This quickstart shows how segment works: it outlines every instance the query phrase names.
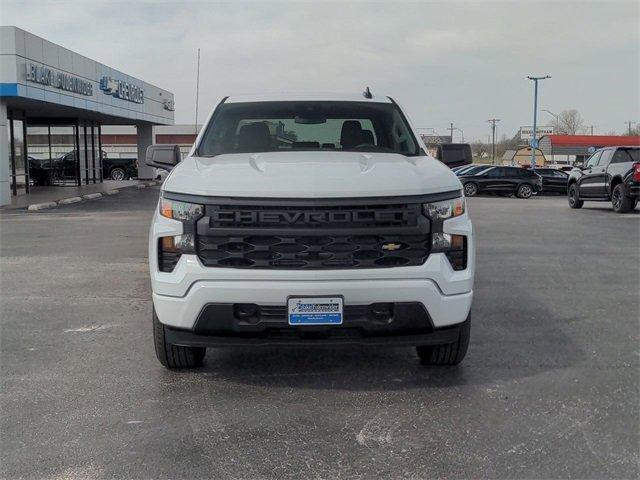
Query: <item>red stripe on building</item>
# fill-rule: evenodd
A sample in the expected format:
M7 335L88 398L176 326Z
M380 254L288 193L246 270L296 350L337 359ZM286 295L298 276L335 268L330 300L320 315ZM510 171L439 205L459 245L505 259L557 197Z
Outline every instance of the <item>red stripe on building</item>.
M584 146L588 147L627 146L636 146L640 145L640 136L616 136L594 135L547 135L542 138L546 138L550 140L552 146Z

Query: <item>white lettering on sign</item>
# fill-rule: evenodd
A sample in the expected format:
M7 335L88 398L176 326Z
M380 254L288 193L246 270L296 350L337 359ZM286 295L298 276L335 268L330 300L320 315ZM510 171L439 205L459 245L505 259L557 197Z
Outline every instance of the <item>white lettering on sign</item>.
M27 65L26 80L28 81L79 94L89 96L93 96L93 84L89 81L87 81L78 77L54 70L50 68L31 63Z
M124 100L140 104L144 103L144 92L142 88L136 85L109 77L105 76L100 80L100 89L106 94Z

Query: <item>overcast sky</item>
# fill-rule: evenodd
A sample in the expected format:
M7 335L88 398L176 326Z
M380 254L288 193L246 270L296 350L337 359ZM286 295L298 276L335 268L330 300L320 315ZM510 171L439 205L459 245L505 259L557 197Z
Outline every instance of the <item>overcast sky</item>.
M554 77L541 83L540 106L554 112L576 107L587 123L595 125L595 133L623 132L627 120L640 121L640 2L464 2L374 3L350 2L217 2L61 1L33 2L0 0L0 24L16 26L175 93L176 123L194 123L196 50L201 47L200 122L220 97L236 93L303 91L361 91L368 84L374 92L395 97L408 111L417 127L430 127L445 134L450 121L463 130L467 140L488 139L490 117L500 118L498 134L514 135L520 126L532 123L533 84L525 76L547 74ZM540 112L543 125L551 119L548 114Z

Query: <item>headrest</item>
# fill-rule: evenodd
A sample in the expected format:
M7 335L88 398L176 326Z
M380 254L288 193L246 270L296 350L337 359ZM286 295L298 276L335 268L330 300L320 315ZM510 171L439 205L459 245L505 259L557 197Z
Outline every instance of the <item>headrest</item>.
M360 136L360 144L374 145L375 143L373 133L369 130L362 130Z
M238 150L244 152L257 152L267 150L269 150L271 146L271 137L269 129L266 123L262 122L257 122L244 125L240 128L238 135Z
M348 120L343 122L341 133L341 137L340 142L343 148L350 148L358 144L359 144L360 134L362 128L360 122L356 120Z

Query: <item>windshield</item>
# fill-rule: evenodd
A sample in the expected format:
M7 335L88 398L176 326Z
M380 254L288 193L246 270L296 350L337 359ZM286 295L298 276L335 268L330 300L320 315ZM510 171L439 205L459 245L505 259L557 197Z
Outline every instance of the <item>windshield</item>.
M399 108L394 103L311 101L307 102L287 101L232 103L221 105L212 118L197 148L197 155L204 156L235 153L254 153L280 151L349 151L395 153L410 156L420 155L419 146Z

